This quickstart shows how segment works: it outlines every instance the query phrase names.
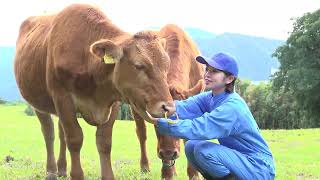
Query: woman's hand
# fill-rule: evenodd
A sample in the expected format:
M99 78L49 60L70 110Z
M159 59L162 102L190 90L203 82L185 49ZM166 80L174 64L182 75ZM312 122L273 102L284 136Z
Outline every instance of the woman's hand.
M153 116L146 111L146 115L147 114L149 118L146 119L146 121L152 124L157 125L157 123L159 119L160 118L156 118L152 117Z

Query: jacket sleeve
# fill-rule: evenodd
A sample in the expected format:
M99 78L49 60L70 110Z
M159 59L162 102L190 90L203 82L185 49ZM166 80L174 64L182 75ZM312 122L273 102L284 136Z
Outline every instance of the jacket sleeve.
M209 113L205 113L201 116L193 119L189 119L173 120L160 118L157 124L157 129L160 134L164 134L181 138L185 139L196 140L205 140L221 138L226 137L234 133L236 121L238 116L236 110L236 106L234 102L229 100L215 109Z
M201 116L205 111L204 107L208 106L204 103L208 102L207 103L210 101L206 98L208 98L208 92L204 92L194 96L187 98L189 99L183 100L177 100L175 101L176 111L180 119L192 119ZM169 118L174 120L178 118L176 116L175 114L169 117Z

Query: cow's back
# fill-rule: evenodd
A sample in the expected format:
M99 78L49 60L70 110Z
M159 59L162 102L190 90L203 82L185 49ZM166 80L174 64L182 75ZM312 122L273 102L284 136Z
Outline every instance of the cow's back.
M16 43L16 52L15 56L14 69L17 83L21 93L24 99L34 107L42 111L54 113L53 103L48 92L46 84L46 74L47 52L47 38L50 31L50 25L55 16L39 16L35 17L31 17L25 20L21 25L18 39Z
M167 42L167 51L169 55L171 60L170 69L168 75L168 83L174 85L183 89L188 89L193 87L197 84L200 79L203 79L204 71L204 66L199 63L195 62L195 57L200 54L199 49L198 51L196 44L192 40L182 29L177 26L173 24L169 24L160 29L160 36L166 38Z

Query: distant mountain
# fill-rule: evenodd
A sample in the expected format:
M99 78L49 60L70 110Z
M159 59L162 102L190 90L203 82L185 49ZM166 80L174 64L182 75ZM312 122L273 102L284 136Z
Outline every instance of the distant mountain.
M186 31L190 37L191 36L194 40L194 38L197 39L213 39L217 36L214 33L200 29L196 28L188 27L190 28L185 28L184 31Z
M17 87L14 75L13 65L13 61L14 57L15 47L1 47L0 45L0 98L7 101L11 101L20 100L21 98L20 94Z
M208 31L196 28L185 28L185 30L192 38L196 43L201 51L202 55L209 57L216 53L221 52L228 53L236 58L239 65L239 77L252 80L253 81L263 81L268 80L271 73L273 71L279 67L279 63L277 59L270 56L275 50L279 46L283 43L283 41L251 36L238 34L228 33L217 35ZM0 98L8 101L21 100L15 80L13 70L13 62L15 47L0 47ZM152 27L151 29L160 29L158 28Z
M283 41L251 36L238 34L229 33L225 33L220 35L210 34L206 31L206 36L198 35L196 29L193 28L190 33L192 38L196 43L201 51L202 55L209 57L216 53L222 52L227 53L235 57L239 65L239 74L240 78L249 79L253 81L259 81L268 80L272 72L279 67L279 63L277 59L271 57L272 53L283 43ZM189 28L184 29L189 33ZM197 31L202 33L202 30Z

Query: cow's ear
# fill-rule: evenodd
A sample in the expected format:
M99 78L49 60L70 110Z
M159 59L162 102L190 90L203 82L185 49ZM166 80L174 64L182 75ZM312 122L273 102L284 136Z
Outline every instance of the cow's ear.
M90 52L96 57L102 60L104 63L109 64L113 64L117 62L121 59L123 55L123 51L122 48L117 45L113 42L107 39L101 39L101 40L94 42L90 47Z
M189 89L184 91L183 93L185 97L188 97L186 98L193 96L202 92L205 90L205 81L202 79L200 79L195 86Z

